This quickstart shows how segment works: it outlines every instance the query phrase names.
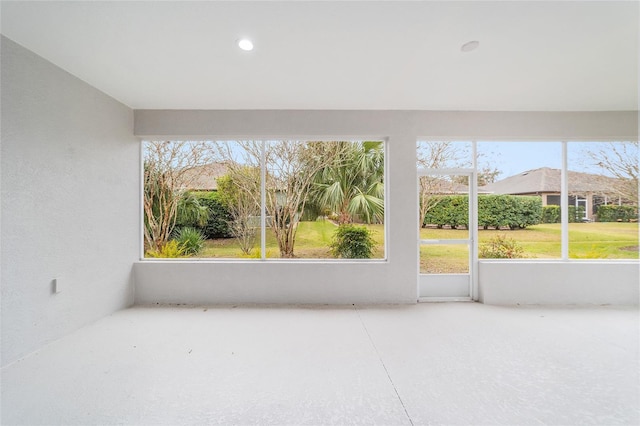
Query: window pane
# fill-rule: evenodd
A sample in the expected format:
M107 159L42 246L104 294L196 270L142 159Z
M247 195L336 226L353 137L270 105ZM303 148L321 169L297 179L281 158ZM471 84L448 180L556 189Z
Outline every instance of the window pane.
M638 259L638 142L573 142L568 145L569 226L569 258L586 259Z
M465 175L429 175L420 177L419 181L420 201L420 214L423 219L422 224L421 239L469 239L469 177Z
M222 258L260 259L261 235L260 229L261 223L261 159L262 141L219 141L213 143L221 163L225 166L224 173L220 173L216 176L217 188L216 194L211 194L220 201L222 213L227 215L226 224L226 232L210 236L203 257ZM225 221L221 221L223 226Z
M559 211L559 201L561 185L562 148L560 142L479 142L477 147L478 155L478 195L479 253L481 258L559 258L561 254L561 229Z
M417 141L417 165L418 169L432 169L455 168L472 168L472 143L465 141Z
M333 259L338 258L384 258L384 143L377 141L269 141L266 145L266 166L267 258ZM340 225L343 233L348 232L341 250L332 251L331 247ZM371 248L369 253L365 247ZM364 246L364 250L357 249Z
M266 177L264 198L266 246L265 258L296 258L319 259L354 258L384 258L384 143L379 141L280 141L248 141L144 142L145 194L145 257L187 257L261 259L262 166ZM335 245L338 228L342 237L343 245Z
M158 141L154 142L143 142L145 177L144 181L145 257L168 258L174 257L223 258L260 258L260 142L246 141L215 142L209 141L186 142L180 141Z
M430 244L420 246L420 274L444 274L469 273L469 246L466 244Z

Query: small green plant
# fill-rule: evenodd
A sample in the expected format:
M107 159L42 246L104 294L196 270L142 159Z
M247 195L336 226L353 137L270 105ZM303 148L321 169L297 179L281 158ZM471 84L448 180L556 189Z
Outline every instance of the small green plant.
M482 258L506 259L517 258L525 258L524 250L521 245L511 238L508 238L504 235L497 235L486 243L481 244L479 250L479 257Z
M354 259L367 259L373 257L373 251L376 245L372 237L372 232L364 226L356 226L349 224L343 224L336 229L331 246L331 252L333 256L341 258Z
M170 240L162 246L160 250L151 250L146 253L146 257L155 258L177 258L184 257L185 253L183 247L175 240Z
M239 257L246 259L260 259L262 258L261 253L261 249L256 249L258 250L253 250L248 254L242 253ZM266 258L271 258L275 257L276 252L274 250L268 249L266 251Z
M598 247L592 244L590 249L584 252L580 253L570 253L570 258L581 259L602 259L607 258L607 252L605 247Z
M185 255L190 256L197 256L202 250L205 243L205 237L200 230L190 227L183 227L176 234L175 239Z

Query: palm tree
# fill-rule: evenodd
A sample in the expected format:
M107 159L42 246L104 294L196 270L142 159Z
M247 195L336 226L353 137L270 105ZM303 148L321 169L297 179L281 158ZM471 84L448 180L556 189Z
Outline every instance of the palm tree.
M333 162L319 171L314 178L313 202L318 208L329 210L337 214L339 224L351 223L357 214L366 224L375 221L382 222L384 218L384 185L383 181L384 163L384 154L383 143L378 141L354 142L341 141L332 143L324 148L338 153Z

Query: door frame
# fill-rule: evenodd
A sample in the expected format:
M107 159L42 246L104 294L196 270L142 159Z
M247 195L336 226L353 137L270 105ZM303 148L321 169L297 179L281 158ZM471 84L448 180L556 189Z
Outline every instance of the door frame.
M425 243L420 237L420 226L417 232L417 271L418 275L417 284L417 302L467 301L478 301L478 231L477 172L475 167L473 168L452 168L430 169L417 169L417 198L419 201L420 193L420 178L424 176L468 176L469 218L469 228L468 239L454 240L449 240L448 244L468 244L469 252L469 274L420 274L420 246L439 243L436 241ZM427 276L434 278L439 275L441 283L451 282L461 275L468 275L468 296L450 295L435 295L423 294L422 289L422 284Z

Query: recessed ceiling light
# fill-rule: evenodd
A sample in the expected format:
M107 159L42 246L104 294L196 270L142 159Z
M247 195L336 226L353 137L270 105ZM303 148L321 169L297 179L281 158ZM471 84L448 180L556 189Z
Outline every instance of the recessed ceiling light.
M469 41L461 46L461 51L464 52L470 52L478 48L479 46L479 41Z
M250 51L253 50L254 46L251 40L247 39L240 39L238 42L238 44L239 48L246 51Z

